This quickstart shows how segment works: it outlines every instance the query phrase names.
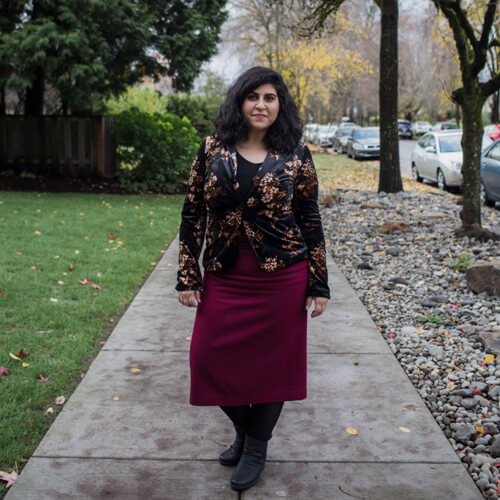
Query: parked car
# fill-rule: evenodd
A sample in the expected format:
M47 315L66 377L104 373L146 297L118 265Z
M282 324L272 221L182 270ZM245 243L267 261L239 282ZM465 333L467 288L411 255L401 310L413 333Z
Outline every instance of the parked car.
M439 122L432 126L431 131L435 131L454 130L460 130L456 123L454 122Z
M417 121L412 124L412 128L415 135L421 135L430 131L432 126L429 122L425 121Z
M500 139L500 124L492 124L484 127L484 133L494 141Z
M322 147L332 147L333 143L333 138L338 126L333 125L319 125L318 131L316 135L316 144Z
M347 153L349 157L353 157L354 159L369 158L378 158L380 155L380 134L379 127L365 127L361 128L353 128L351 134L348 138L347 147Z
M314 143L314 139L317 133L317 132L319 125L314 123L309 123L311 124L306 124L304 127L303 134L303 138L304 142Z
M405 138L412 139L413 135L413 132L411 127L411 123L407 120L398 119L398 133L399 137Z
M335 151L339 153L347 153L347 142L350 135L352 131L355 126L353 123L342 123L337 130L334 135L333 140L333 144L332 146Z
M490 206L494 206L496 202L500 202L500 140L497 140L484 150L481 159L481 199L483 203Z
M413 180L421 182L424 179L430 180L437 183L438 187L443 190L451 186L460 186L462 179L461 169L463 156L461 144L462 130L449 130L440 132L430 132L426 134L420 139L411 155L411 160L412 176ZM487 136L483 136L483 141L482 148L483 150L492 142Z

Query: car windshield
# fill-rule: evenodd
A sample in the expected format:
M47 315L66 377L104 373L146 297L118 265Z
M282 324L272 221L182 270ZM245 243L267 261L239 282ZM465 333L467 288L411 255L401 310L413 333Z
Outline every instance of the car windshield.
M354 138L358 140L360 139L375 138L379 139L379 130L361 130L356 132L354 136Z
M460 152L462 151L461 142L461 133L456 135L452 135L441 137L439 139L439 144L441 153L447 153Z
M352 128L349 128L345 129L345 128L341 130L341 135L342 137L346 136L351 135L352 131Z

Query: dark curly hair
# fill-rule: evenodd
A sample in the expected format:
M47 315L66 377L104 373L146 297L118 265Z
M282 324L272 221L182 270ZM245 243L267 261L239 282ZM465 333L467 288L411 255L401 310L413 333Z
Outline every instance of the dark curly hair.
M268 83L273 85L277 93L279 101L279 110L278 117L268 130L264 140L269 149L278 152L290 153L294 151L302 137L303 129L303 123L299 117L297 107L281 75L269 68L257 66L244 72L228 90L225 101L221 106L215 121L215 130L214 135L225 144L231 145L245 139L249 131L242 112L242 105L246 96L260 86Z

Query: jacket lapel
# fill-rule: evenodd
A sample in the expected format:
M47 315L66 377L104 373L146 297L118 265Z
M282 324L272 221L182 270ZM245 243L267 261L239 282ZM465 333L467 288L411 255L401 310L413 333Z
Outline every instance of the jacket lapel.
M237 160L237 151L235 145L232 145L227 148L230 154L228 156L228 165L226 170L231 179L232 184L234 189L241 201L243 201L248 198L258 185L252 184L245 199L242 197L237 180L237 171L238 167ZM284 156L273 151L269 151L264 161L257 172L257 176L259 181L268 173L273 171L279 163L285 159Z

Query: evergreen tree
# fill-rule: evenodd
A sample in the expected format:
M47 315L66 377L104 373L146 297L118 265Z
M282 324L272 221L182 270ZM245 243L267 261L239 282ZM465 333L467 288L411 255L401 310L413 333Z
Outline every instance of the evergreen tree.
M119 93L145 76L167 75L173 78L175 89L186 91L190 89L204 62L215 53L221 26L228 14L223 10L226 0L43 0L19 1L9 0L0 10L0 52L2 64L0 68L0 84L16 90L26 89L25 113L29 115L43 114L43 100L45 88L50 85L59 90L63 113L89 113L99 110L104 98ZM18 13L17 22L8 21L14 18L12 12Z

